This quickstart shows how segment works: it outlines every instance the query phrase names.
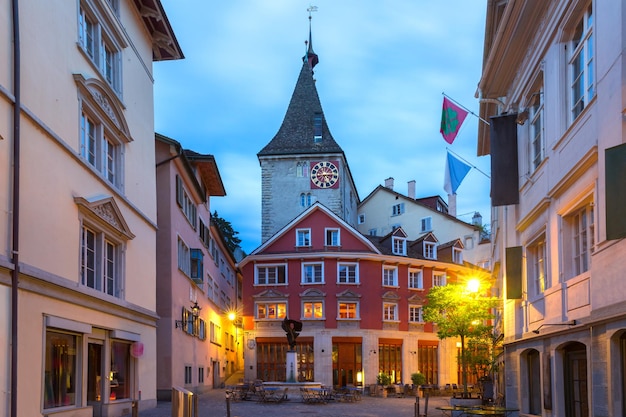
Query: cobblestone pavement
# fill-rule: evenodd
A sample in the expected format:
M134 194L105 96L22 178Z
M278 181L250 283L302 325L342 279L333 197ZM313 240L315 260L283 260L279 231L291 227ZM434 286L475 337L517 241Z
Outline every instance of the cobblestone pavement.
M341 402L331 401L326 404L307 404L302 402L299 394L291 395L289 400L281 403L258 403L254 401L230 401L230 414L227 413L226 393L224 389L216 389L204 394L199 395L198 417L256 417L260 416L283 417L344 417L348 416L359 417L415 417L415 411L416 397L397 398L392 396L387 398L363 396L360 401L352 402ZM158 402L158 407L140 411L138 417L179 417L172 414L172 402ZM449 397L430 397L427 416L437 417L443 415L435 407L449 404ZM420 398L420 409L423 415L424 409L424 399Z

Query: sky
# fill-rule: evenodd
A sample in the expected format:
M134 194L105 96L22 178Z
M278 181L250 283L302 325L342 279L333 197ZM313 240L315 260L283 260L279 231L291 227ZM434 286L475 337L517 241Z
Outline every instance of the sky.
M478 115L477 85L481 76L486 4L478 0L320 0L309 2L298 0L160 0L185 57L181 60L154 62L155 131L180 142L185 149L214 156L226 190L226 196L210 198L211 211L230 222L241 240L244 251L250 253L261 244L261 172L257 154L276 134L283 120L300 71L309 33L309 7L318 7L311 15L313 49L320 58L313 77L331 134L344 151L361 201L388 178L394 178L394 190L406 195L408 181L416 180L416 197L440 195L448 201L443 186L447 149L473 166L457 190L457 217L469 223L477 210L483 217L483 223L490 223L490 156L476 157L478 118L471 114L467 116L455 141L450 146L439 134L443 93L473 113Z

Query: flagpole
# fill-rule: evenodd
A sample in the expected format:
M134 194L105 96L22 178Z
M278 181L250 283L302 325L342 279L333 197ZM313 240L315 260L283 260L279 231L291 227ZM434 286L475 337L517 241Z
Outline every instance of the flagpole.
M442 95L452 101L457 105L462 108L469 113L476 117L481 121L487 125L488 125L489 127L490 123L469 109L447 95L443 92L442 91Z
M451 153L453 154L476 170L484 175L489 179L490 179L490 176L478 168L470 162L456 153L450 150L450 148L446 147L446 150Z

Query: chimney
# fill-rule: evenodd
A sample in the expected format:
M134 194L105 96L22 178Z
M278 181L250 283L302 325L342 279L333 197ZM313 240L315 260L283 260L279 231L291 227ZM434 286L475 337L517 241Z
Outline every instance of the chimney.
M457 198L456 194L448 194L448 214L454 217L458 216L457 215L456 210L457 212L456 196Z
M385 187L391 190L393 190L394 184L394 178L392 177L390 177L385 180Z
M414 180L412 180L408 182L408 197L412 199L415 199L416 185L416 181Z

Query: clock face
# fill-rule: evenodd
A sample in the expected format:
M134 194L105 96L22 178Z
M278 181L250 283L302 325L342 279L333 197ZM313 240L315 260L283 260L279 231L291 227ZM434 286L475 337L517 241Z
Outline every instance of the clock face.
M334 162L326 161L322 161L314 164L311 168L310 175L311 181L313 186L320 188L333 188L337 184L339 177L339 172L337 167Z

